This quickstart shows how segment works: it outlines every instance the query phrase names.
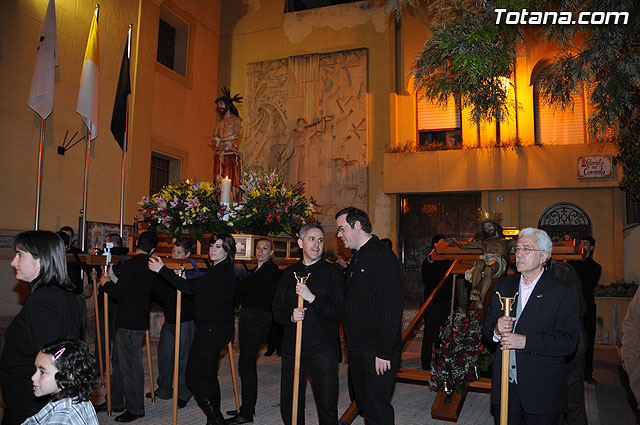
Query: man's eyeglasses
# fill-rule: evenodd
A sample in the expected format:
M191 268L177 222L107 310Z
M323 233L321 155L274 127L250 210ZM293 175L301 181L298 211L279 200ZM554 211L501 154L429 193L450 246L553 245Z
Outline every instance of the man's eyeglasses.
M348 227L351 227L348 224L346 225L338 226L337 229L337 233L341 233L342 232Z
M517 255L520 251L523 255L529 255L531 252L536 251L540 251L542 250L532 248L527 246L516 246L514 249L514 251Z

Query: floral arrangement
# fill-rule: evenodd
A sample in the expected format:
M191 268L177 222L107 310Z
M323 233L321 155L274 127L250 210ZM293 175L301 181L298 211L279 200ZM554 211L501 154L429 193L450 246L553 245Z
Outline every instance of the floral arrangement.
M473 304L468 313L456 312L454 316L453 325L449 324L440 328L441 347L434 351L436 357L433 365L430 384L432 388L439 390L450 391L454 388L460 393L464 392L467 383L479 380L478 362L481 356L487 352L486 348L481 344L481 329L476 310Z
M205 182L192 182L187 180L165 186L158 192L150 196L146 196L139 202L140 208L140 221L150 222L150 230L167 233L176 236L180 234L185 230L196 240L200 240L204 232L212 232L226 226L218 217L218 213L221 209L218 199L219 189L215 183Z
M258 234L276 234L284 232L295 238L299 230L303 225L315 222L314 214L317 210L318 204L312 199L307 199L303 183L286 184L284 174L276 168L268 168L258 167L244 171L241 186L243 192L242 203L236 206L234 225L238 228Z
M149 222L151 230L170 234L176 236L187 230L195 240L201 240L203 234L220 231L229 232L243 232L267 235L284 232L294 237L303 225L315 222L314 215L319 205L312 199L307 199L303 183L290 184L286 183L282 172L277 169L265 169L261 167L244 171L241 187L244 192L241 202L230 206L222 205L217 201L220 191L217 183L184 181L166 186L151 196L146 196L139 202L140 208L139 220Z

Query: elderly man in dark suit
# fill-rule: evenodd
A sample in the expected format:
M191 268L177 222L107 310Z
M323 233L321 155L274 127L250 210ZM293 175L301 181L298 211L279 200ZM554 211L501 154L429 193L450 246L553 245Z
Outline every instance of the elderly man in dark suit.
M497 293L493 294L483 328L484 337L500 344L493 359L492 404L496 407L494 411L499 414L501 374L501 350L510 350L508 424L562 424L567 407L565 356L571 355L575 351L579 337L580 325L577 290L575 286L552 276L543 266L551 256L552 244L546 232L538 229L526 228L521 231L515 248L517 275L499 280L494 289L503 297L512 297L518 292L517 300L513 307L512 317L504 317Z

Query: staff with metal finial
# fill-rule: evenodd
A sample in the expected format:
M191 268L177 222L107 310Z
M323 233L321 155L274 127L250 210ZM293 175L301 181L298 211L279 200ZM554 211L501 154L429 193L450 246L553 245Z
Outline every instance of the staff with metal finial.
M303 319L296 322L296 339L294 363L293 395L292 410L292 425L297 425L298 409L299 386L300 376L300 365L302 341L302 329ZM294 274L297 284L305 284L311 274L310 272L307 276L298 276L296 272ZM298 301L297 308L303 308L304 302L302 296L298 295Z
M510 349L504 349L502 352L501 386L500 417L500 425L508 425L508 406L509 384ZM503 312L505 317L511 317L511 309L518 295L517 291L513 297L503 297L497 290L496 292Z

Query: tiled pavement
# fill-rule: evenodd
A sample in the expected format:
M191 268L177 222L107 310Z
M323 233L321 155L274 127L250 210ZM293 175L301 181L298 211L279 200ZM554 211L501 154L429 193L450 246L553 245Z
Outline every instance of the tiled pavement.
M446 424L447 422L431 419L430 409L436 394L426 387L412 384L398 382L392 402L396 413L396 421L397 425L430 424ZM280 357L265 357L261 355L258 360L259 392L254 423L268 425L282 423L279 408L280 372ZM490 411L488 394L469 392L459 418L458 425L492 425L494 421ZM145 404L146 416L134 423L171 424L172 416L172 400L158 400L154 403L147 399ZM219 375L222 394L222 411L235 409L235 404L228 357L225 353L221 361ZM205 424L206 418L192 399L186 407L178 410L178 423L191 425ZM409 344L403 355L403 367L419 368L420 340L415 340ZM594 386L587 385L586 393L588 406L589 425L600 425ZM347 365L341 364L339 369L340 383L339 416L345 411L349 404L346 377ZM318 421L310 385L308 385L306 400L306 424L316 425ZM115 423L114 416L108 417L104 412L98 415L101 424ZM359 416L352 424L361 425L365 423ZM157 341L152 341L154 352Z
M617 360L615 347L600 346L596 351L595 377L599 382L598 386L586 385L585 392L589 425L632 424L636 422L631 404L625 399L626 390L617 375L619 367ZM430 413L431 406L436 394L424 386L398 382L392 402L396 412L396 425L411 425L446 424L447 422L432 419ZM258 362L259 384L259 393L254 423L268 425L282 423L279 410L280 369L280 357L265 357L261 355ZM494 421L490 413L488 394L469 392L457 423L463 425L492 425ZM145 402L146 416L133 423L164 424L172 424L172 400L157 400L155 404L146 398ZM230 410L235 408L228 356L225 354L221 361L219 374L222 394L222 411ZM178 410L178 423L188 425L206 424L206 418L192 399L186 407ZM410 342L403 355L403 367L418 369L419 361L420 340ZM339 416L343 413L349 404L346 377L347 366L340 364L340 385ZM306 402L306 424L311 425L318 424L311 388L308 384ZM115 415L110 417L103 413L99 413L100 424L114 424ZM96 404L103 401L104 388L95 391L93 400ZM156 367L155 350L157 340L152 339L152 354L154 367ZM365 424L359 416L352 424L357 425ZM146 388L149 389L147 376Z

